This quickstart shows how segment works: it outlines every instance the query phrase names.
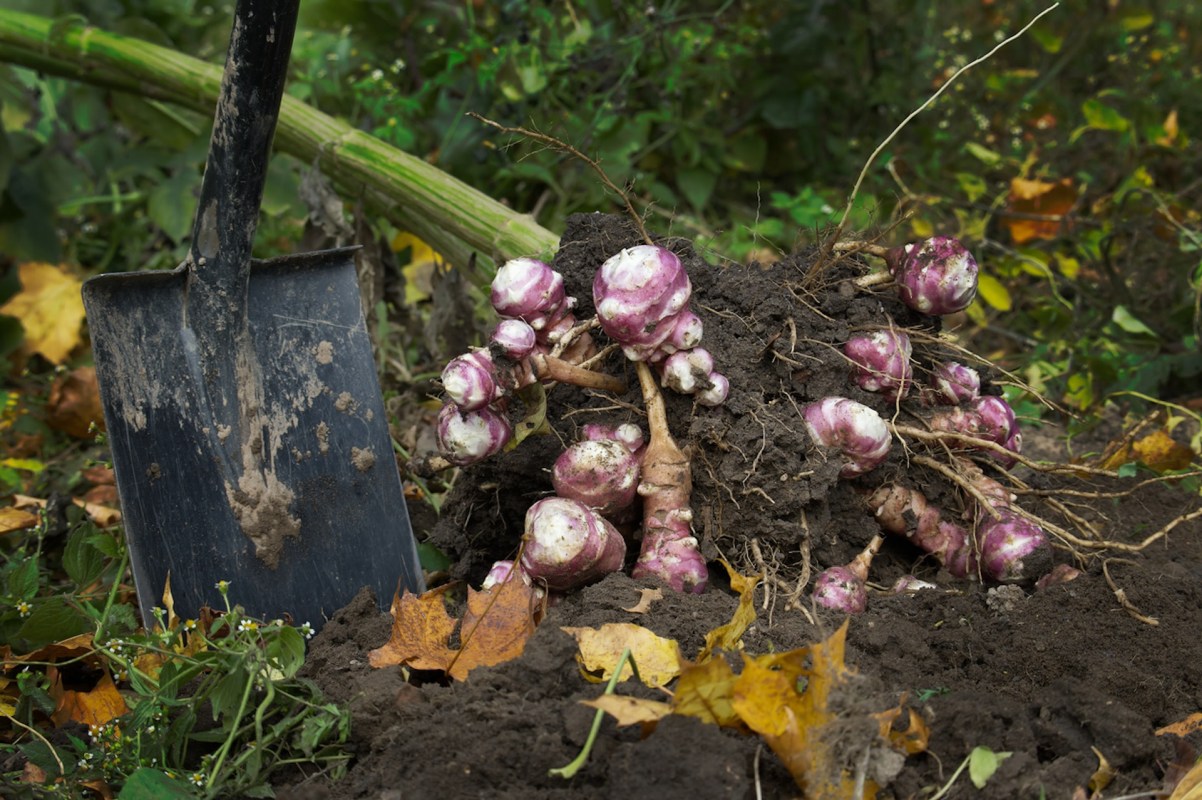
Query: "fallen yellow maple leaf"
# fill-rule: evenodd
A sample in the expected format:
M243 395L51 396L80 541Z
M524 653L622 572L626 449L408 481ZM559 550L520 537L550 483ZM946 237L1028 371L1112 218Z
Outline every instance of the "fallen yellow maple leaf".
M730 564L722 562L728 573L732 587L739 595L739 604L730 622L707 633L704 646L698 657L698 661L705 661L715 649L733 651L741 646L741 637L755 620L756 616L754 605L754 592L761 576L743 576L737 573Z
M369 652L369 663L376 668L398 665L425 670L442 670L455 680L465 680L472 668L498 664L519 657L535 627L534 610L537 604L533 589L520 580L508 580L486 592L468 591L467 607L461 624L447 613L443 599L447 586L417 596L407 592L394 598L392 609L394 621L390 640L380 648ZM450 638L458 626L460 630L460 648L450 648Z
M1177 722L1163 727L1156 730L1155 734L1159 736L1169 734L1182 737L1187 736L1194 732L1202 729L1202 712L1196 712Z
M824 738L826 726L837 718L830 706L832 691L845 682L848 672L844 663L845 641L848 623L844 624L826 640L801 649L754 658L744 656L745 666L735 683L732 705L747 726L760 735L782 762L808 798L851 798L856 795L855 781L837 762ZM868 781L860 796L871 799L876 795L876 786Z
M675 689L673 701L674 712L681 715L694 717L706 722L724 727L746 728L733 706L734 688L737 677L725 659L718 657L701 662L685 664Z
M618 726L655 723L673 711L670 703L614 694L604 694L594 699L580 701L582 705L601 710L614 717Z
M25 334L22 349L28 353L38 353L54 364L62 364L70 353L80 342L80 329L85 316L80 288L82 283L64 267L41 262L27 262L17 266L22 289L0 308L0 313L17 318L22 324Z
M1202 800L1202 760L1199 760L1189 771L1176 786L1169 800Z
M629 647L631 664L624 664L618 680L628 680L637 668L640 680L647 686L654 688L666 685L680 673L679 646L675 640L663 638L640 626L628 623L606 623L599 628L567 627L560 628L577 640L578 646L577 660L586 679L599 683L609 679L624 650Z
M24 510L13 507L0 508L0 534L33 528L38 525L39 519L37 515Z
M49 693L56 701L56 708L50 717L59 728L72 720L90 726L98 726L126 713L128 708L123 697L118 691L107 670L90 690L81 691L64 688L58 669L50 666L46 671L51 683Z
M1191 448L1175 440L1167 430L1161 428L1135 441L1129 446L1120 446L1102 463L1105 469L1116 469L1129 462L1137 461L1160 473L1188 467L1193 461L1196 455Z

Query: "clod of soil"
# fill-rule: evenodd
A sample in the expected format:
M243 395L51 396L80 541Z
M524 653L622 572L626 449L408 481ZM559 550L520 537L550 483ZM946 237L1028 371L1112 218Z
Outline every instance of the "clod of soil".
M1041 591L1026 587L991 588L943 575L905 542L889 542L872 566L873 583L886 586L911 571L943 587L897 597L873 591L867 611L851 620L846 663L859 673L842 702L859 710L887 708L905 694L933 732L928 753L909 758L880 797L911 798L943 785L974 746L1014 752L980 792L963 777L947 797L1068 798L1099 768L1095 748L1117 773L1105 796L1159 788L1178 741L1154 731L1202 709L1202 524L1180 524L1165 540L1110 567L1111 576L1155 627L1125 612L1094 559L1079 579ZM644 614L630 613L644 585L619 573L553 606L520 658L502 666L475 669L465 683L445 685L431 676L370 669L366 654L389 639L390 622L366 592L332 618L313 641L305 671L332 699L352 705L355 758L346 779L334 785L316 781L277 786L279 797L366 798L737 798L801 796L790 776L756 738L671 716L646 738L607 720L587 766L570 782L546 774L577 756L593 714L577 702L602 692L578 674L573 640L559 628L631 621L679 641L685 655L697 652L708 631L727 622L737 604L718 574L705 595L667 593ZM802 647L827 636L842 620L820 611L812 622L790 600L809 608L804 585L820 568L849 561L879 529L862 504L861 492L888 480L901 480L935 499L955 496L943 478L908 464L900 446L878 470L853 481L837 480L839 466L808 442L799 412L806 402L839 393L893 414L881 398L853 387L838 347L854 330L896 324L933 326L886 294L857 291L839 280L863 270L852 260L829 268L820 287L802 285L814 254L801 254L767 266L707 266L683 241L664 241L684 259L694 283L693 307L705 323L704 343L733 387L726 405L711 409L668 394L673 434L694 453L694 524L707 557L724 556L742 571L770 574L756 623L743 639L752 655ZM476 585L494 560L515 555L528 505L551 493L549 466L584 422L642 422L634 372L615 356L609 369L626 376L631 390L621 399L560 385L550 393L548 413L556 435L530 438L513 451L462 471L429 538L456 559L453 574ZM629 224L611 216L573 216L555 263L578 300L578 318L591 315L591 273L606 257L639 241ZM1199 503L1184 491L1161 485L1117 498L1086 501L1078 512L1098 522L1109 539L1136 542ZM1055 457L1060 443L1030 428L1026 449ZM1019 471L1034 489L1055 490L1069 479ZM862 755L862 742L849 732L841 757L851 764ZM915 348L920 368L941 354L929 339ZM1072 489L1124 489L1124 481L1088 483L1073 477ZM1050 513L1035 497L1018 500L1035 513ZM1202 734L1193 733L1184 746L1202 747Z

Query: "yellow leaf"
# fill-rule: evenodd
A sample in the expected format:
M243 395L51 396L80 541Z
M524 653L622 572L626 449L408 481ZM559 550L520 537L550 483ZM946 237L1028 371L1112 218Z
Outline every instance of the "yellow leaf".
M577 640L579 649L577 660L586 679L596 682L608 680L623 651L628 648L631 652L630 659L637 666L639 678L645 685L654 688L666 685L680 673L679 646L675 640L663 638L642 627L627 623L609 623L595 629L566 627L560 628ZM622 681L628 680L635 672L630 664L625 664L618 679Z
M1177 722L1156 730L1155 734L1159 736L1169 734L1179 736L1187 736L1195 731L1202 730L1202 712L1196 712Z
M1134 442L1132 447L1135 457L1150 468L1158 472L1164 472L1188 467L1193 460L1195 454L1189 447L1176 441L1164 430L1158 430Z
M1012 302L1010 294L1004 285L991 275L981 272L978 276L978 295L986 304L999 311L1009 311L1012 307Z
M787 768L807 798L851 798L856 796L855 780L842 767L825 738L828 725L837 718L830 701L833 691L845 682L848 672L844 664L845 639L848 626L846 622L826 640L801 649L755 658L745 657L745 669L735 682L733 707L748 727L760 735ZM876 787L870 782L863 787L862 797L875 798Z
M399 253L406 250L410 253L408 262L402 265L402 272L405 278L405 303L412 305L430 299L433 290L432 276L437 265L445 260L426 243L410 232L401 232L396 235L391 243L392 252Z
M0 534L21 530L33 528L38 525L39 519L37 515L23 510L11 507L0 509Z
M53 364L62 364L80 341L80 328L85 316L80 289L82 283L62 267L40 262L25 262L18 267L22 289L0 308L0 313L15 317L21 321L25 334L23 350L30 353L39 353Z
M1176 109L1172 109L1168 114L1162 124L1163 131L1163 135L1156 137L1155 142L1160 145L1165 146L1171 146L1177 138L1180 132L1179 127L1178 113Z
M50 693L56 700L56 707L51 716L56 725L60 727L71 721L79 722L89 726L100 726L127 712L128 708L123 697L118 691L109 673L105 671L94 687L87 691L64 689L57 668L51 667L46 671L52 682Z
M739 604L730 622L710 631L706 636L705 644L697 659L702 662L708 658L714 649L732 651L741 646L741 638L749 626L755 621L754 592L761 577L740 575L724 560L723 565L726 569L730 578L732 588L740 594Z
M1111 783L1115 775L1115 771L1098 748L1092 746L1090 748L1099 762L1099 766L1092 775L1087 784L1090 791L1096 794L1099 793Z
M1064 255L1057 255L1056 259L1058 268L1063 275L1070 280L1074 280L1080 271L1081 266L1079 260L1073 257Z
M924 239L931 237L934 233L934 229L932 223L926 219L918 217L913 217L910 222L912 231L915 238Z
M583 705L601 710L614 717L619 726L624 726L657 722L672 712L672 707L669 703L613 694L605 694L594 699L579 701Z
M724 658L711 658L704 662L684 664L679 680L676 685L673 700L674 713L697 718L705 722L723 727L746 728L733 707L734 687L737 678Z

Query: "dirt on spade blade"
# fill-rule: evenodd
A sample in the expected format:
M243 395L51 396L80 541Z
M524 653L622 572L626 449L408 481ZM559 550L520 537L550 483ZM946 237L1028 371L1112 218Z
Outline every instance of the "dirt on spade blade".
M851 619L845 661L855 672L838 701L849 718L905 703L921 713L931 733L928 752L901 760L886 755L854 726L831 735L836 758L884 784L878 798L929 798L976 746L1010 754L981 790L962 773L945 798L1088 798L1103 761L1113 773L1098 798L1158 790L1202 748L1202 733L1159 735L1155 731L1202 710L1202 522L1180 524L1153 544L1108 565L1056 548L1054 560L1083 568L1078 579L1038 591L1030 585L996 587L953 578L905 541L889 540L872 567L870 581L879 588L910 572L941 587L903 596L873 590L867 611ZM687 657L699 651L707 632L729 621L738 601L715 562L710 589L702 595L665 594L644 613L631 612L650 583L615 574L554 604L517 661L472 671L466 682L449 684L435 675L369 667L367 653L388 641L391 621L366 592L334 616L312 642L305 672L334 700L351 706L354 759L342 782L294 777L276 790L284 798L656 798L792 798L802 794L786 770L759 738L670 715L649 734L605 720L587 765L570 781L547 774L575 758L588 734L594 711L579 704L604 690L580 676L574 640L560 628L629 621L676 640ZM902 422L907 413L851 385L838 347L853 331L899 324L912 330L918 375L941 355L936 322L906 310L885 291L857 291L845 280L866 268L851 259L828 269L816 286L804 281L814 254L795 256L769 266L708 266L681 240L661 240L684 258L694 285L693 307L705 322L704 343L732 384L730 399L720 408L695 407L690 397L667 396L673 435L694 454L694 525L707 557L724 557L744 574L768 574L756 595L757 619L742 641L752 656L795 649L825 638L843 622L840 615L811 609L805 584L822 568L848 562L879 529L861 498L885 481L903 481L947 508L956 508L957 492L946 479L911 462L905 447L895 446L886 464L856 480L838 480L838 464L808 441L799 412L806 403L830 395L851 396ZM559 385L548 396L553 435L531 437L509 453L461 471L436 523L421 533L454 559L453 576L476 586L494 560L515 555L527 506L551 492L548 467L585 422L643 422L634 371L614 354L607 370L627 377L629 392L619 397ZM1031 490L1017 502L1068 530L1072 523L1047 502L1059 499L1111 540L1136 544L1200 503L1180 487L1154 485L1123 495L1137 481L1040 474L1019 466L1014 473ZM592 314L591 277L601 261L640 239L621 218L573 216L556 260L582 319ZM1063 461L1066 443L1050 430L1024 426L1027 453ZM618 692L660 697L625 683ZM1090 499L1072 492L1110 492Z

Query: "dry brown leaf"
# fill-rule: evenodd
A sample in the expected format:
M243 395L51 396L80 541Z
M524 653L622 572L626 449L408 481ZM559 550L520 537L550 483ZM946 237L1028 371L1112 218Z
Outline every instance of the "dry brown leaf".
M468 591L467 609L461 627L461 647L447 672L456 680L465 680L472 669L478 666L490 666L515 659L521 655L527 642L535 628L534 610L537 603L533 589L520 579L510 579L485 592Z
M465 680L472 668L502 663L519 656L534 628L534 610L536 603L533 589L520 580L508 580L487 592L470 591L462 626L446 612L443 596L447 586L417 596L407 592L394 598L392 609L394 620L391 639L385 645L369 653L369 663L377 668L393 665L403 665L416 669L445 671L455 680ZM450 637L459 626L461 645L458 650L450 647Z
M1035 239L1053 239L1060 235L1064 217L1076 204L1078 193L1071 179L1066 178L1054 183L1020 178L1014 178L1011 182L1009 201L1006 211L1001 212L1001 218L1015 244L1022 244ZM1057 219L1033 219L1032 217L1053 217Z
M103 673L99 681L90 690L80 691L63 688L61 675L56 667L47 667L47 675L51 683L49 693L56 701L56 707L51 716L56 726L60 727L73 720L89 726L100 726L127 712L128 708L123 697L118 691L111 677L107 671Z
M644 588L641 592L639 601L635 606L622 609L630 613L641 614L647 613L652 603L659 600L663 599L663 593L661 589L655 588Z
M1196 712L1177 722L1163 727L1155 731L1155 734L1159 736L1166 735L1173 735L1181 737L1187 736L1195 731L1202 730L1202 712Z
M25 353L39 353L53 364L62 364L80 341L80 329L85 316L80 288L82 283L64 267L40 262L27 262L17 266L22 289L0 308L0 313L18 318L22 324L25 336L22 348Z
M826 640L801 649L753 658L744 656L745 665L734 686L733 707L748 727L760 735L787 768L807 798L851 798L856 796L856 781L839 765L824 737L825 727L837 718L830 706L832 691L845 682L848 672L844 663L845 638L848 626L846 622ZM869 781L859 796L872 799L876 794L876 787Z
M105 465L94 465L94 466L83 468L80 472L81 477L85 480L97 486L110 485L115 485L116 480L113 468Z
M119 523L122 517L121 512L116 509L92 503L80 498L73 498L72 502L85 510L89 517L98 527L106 528ZM44 508L47 504L46 500L25 495L17 494L12 497L15 508Z
M1189 771L1175 787L1169 800L1202 800L1202 760L1199 760Z
M1174 440L1168 432L1162 429L1154 432L1136 441L1132 447L1135 457L1150 468L1160 473L1187 468L1192 462L1195 456L1191 448Z
M95 438L92 429L93 424L103 431L104 425L103 413L95 367L81 367L55 379L51 387L46 407L46 422L52 428L63 432L75 438L89 440Z
M754 593L761 576L741 576L727 562L721 561L729 575L732 587L740 596L739 603L730 622L710 631L706 636L705 644L698 657L698 661L705 661L715 649L731 651L741 648L741 638L749 626L755 622Z
M61 659L65 660L70 659L86 658L90 663L100 665L100 658L95 650L91 633L83 633L56 643L49 644L29 653L14 655L8 649L3 650L4 660L3 665L5 669L20 665L26 662L50 662Z
M675 687L673 702L674 713L697 718L705 722L721 726L747 730L733 706L734 688L737 677L724 659L720 657L697 663L687 663L682 666L681 676Z
M0 534L33 528L38 525L39 519L37 515L16 507L7 507L0 510Z
M618 726L654 723L671 713L673 709L670 703L613 694L604 694L594 699L580 701L582 705L601 710L614 717Z
M666 685L680 673L680 659L678 642L661 637L642 627L627 623L607 623L596 629L566 627L560 628L577 640L579 650L576 658L586 679L597 683L610 679L623 651L629 648L631 663L624 664L619 680L628 680L637 668L639 678L645 685L654 688Z

